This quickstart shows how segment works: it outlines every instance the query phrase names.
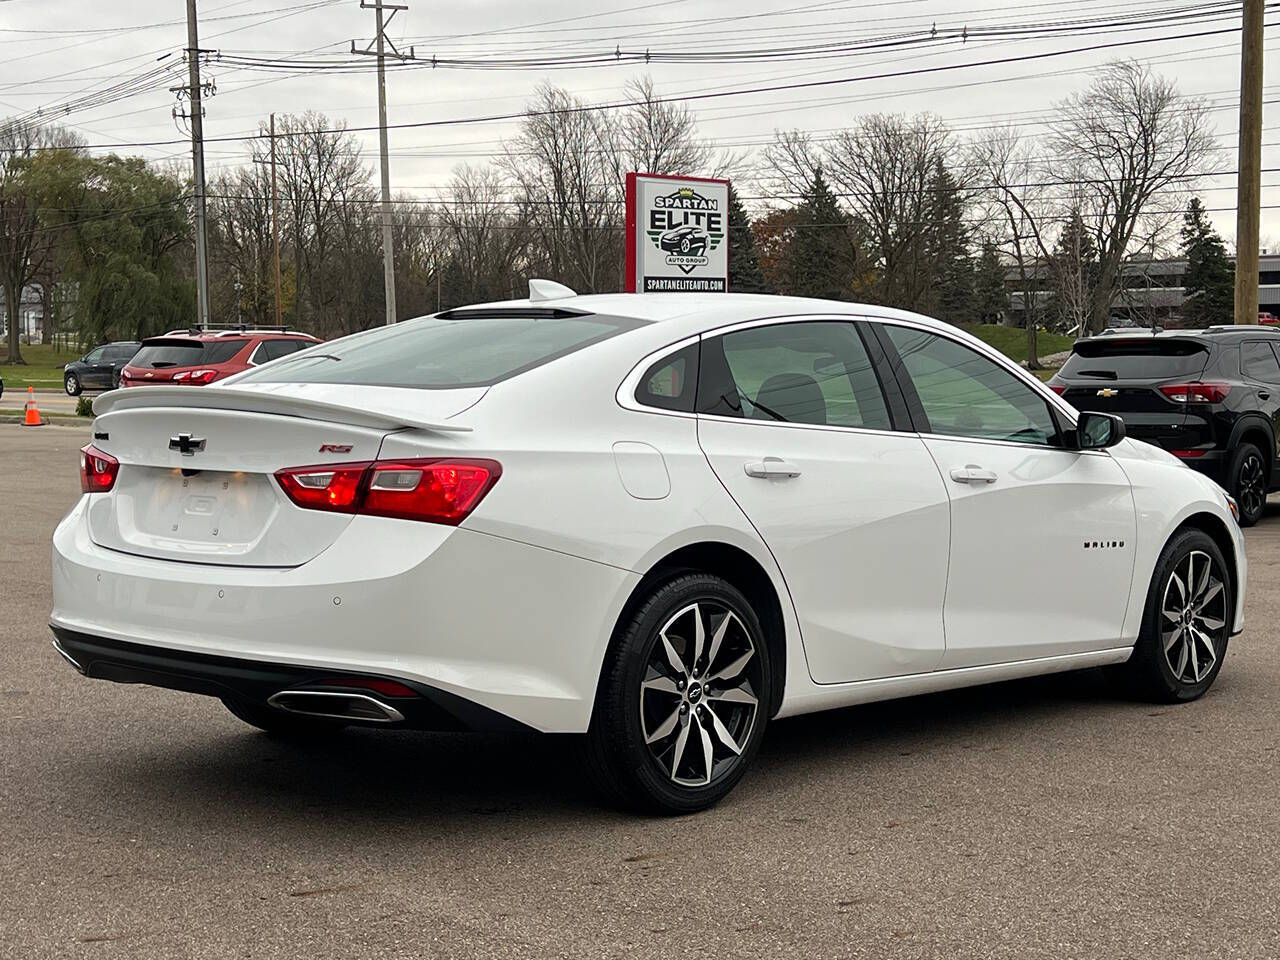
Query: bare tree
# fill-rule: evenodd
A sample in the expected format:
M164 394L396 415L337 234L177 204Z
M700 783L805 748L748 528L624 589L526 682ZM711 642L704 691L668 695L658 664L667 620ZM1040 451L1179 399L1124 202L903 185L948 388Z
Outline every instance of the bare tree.
M1121 283L1123 264L1133 246L1157 246L1178 220L1180 198L1174 187L1192 186L1201 172L1221 161L1204 102L1180 96L1175 85L1134 61L1112 63L1101 71L1086 90L1068 98L1059 105L1060 116L1047 143L1055 161L1050 168L1057 178L1085 185L1080 212L1092 234L1098 257L1098 275L1090 310L1090 329L1096 333L1106 325L1112 301Z
M975 178L984 188L982 194L983 220L988 238L1010 258L1017 272L1023 308L1023 320L1027 335L1027 363L1029 370L1039 367L1037 336L1041 315L1041 285L1048 274L1051 258L1048 246L1056 211L1047 199L1045 184L1040 181L1041 162L1036 145L1023 139L1015 127L1007 126L994 129L970 145L970 159Z
M632 171L665 174L682 174L698 175L709 171L712 165L712 152L697 136L696 119L687 104L674 104L661 101L650 76L629 81L625 90L632 105L624 111L616 133L617 155L623 172Z
M525 244L525 226L499 172L492 168L463 165L455 169L449 192L449 199L440 206L439 214L449 236L451 270L445 266L448 290L443 306L506 298L514 294L512 288L520 271Z

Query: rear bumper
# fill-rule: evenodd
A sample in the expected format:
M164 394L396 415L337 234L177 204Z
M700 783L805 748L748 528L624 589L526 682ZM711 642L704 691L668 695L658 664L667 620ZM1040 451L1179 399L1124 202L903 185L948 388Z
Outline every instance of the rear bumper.
M201 663L200 657L224 658L256 669L310 670L390 678L460 699L541 732L581 732L587 730L604 653L615 618L640 575L607 565L466 529L356 516L330 548L306 564L291 568L234 567L151 559L100 547L90 539L85 518L87 494L58 526L53 541L53 610L49 621L57 635L116 650L104 663L118 663L118 650ZM186 682L194 675L187 669L167 672Z
M360 690L361 681L391 679L416 692L416 696L390 696L370 690L376 699L394 708L403 718L396 727L426 730L511 732L529 729L526 725L468 700L418 682L359 673L184 652L96 637L54 627L57 651L82 674L90 678L149 685L266 706L270 697L287 690L348 693Z

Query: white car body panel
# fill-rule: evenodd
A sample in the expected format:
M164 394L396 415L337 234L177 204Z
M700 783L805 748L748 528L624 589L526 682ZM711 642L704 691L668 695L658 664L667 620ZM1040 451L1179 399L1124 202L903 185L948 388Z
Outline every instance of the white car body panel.
M193 652L381 673L427 683L546 732L586 730L610 633L645 573L680 548L709 543L733 546L764 570L781 608L786 676L778 716L1125 659L1135 640L1155 559L1172 532L1190 516L1207 515L1229 532L1236 575L1235 631L1242 629L1246 565L1243 539L1217 486L1161 452L1130 441L1102 453L1050 452L1068 467L1044 466L1045 449L1000 451L999 473L1066 493L1063 509L1038 515L982 491L956 489L937 468L951 466L948 442L912 434L721 422L636 405L633 386L653 358L723 327L763 318L848 317L908 323L954 337L1013 370L1070 422L1075 412L1044 386L970 336L937 321L883 308L783 298L730 295L607 295L558 301L578 309L656 321L489 387L442 391L290 384L134 389L102 396L96 429L126 438L132 427L164 439L182 428L183 417L225 415L264 433L259 445L298 462L262 461L263 468L363 459L380 436L377 457L483 456L501 462L504 475L460 528L358 515L326 528L327 545L302 563L284 547L261 565L183 563L132 542L94 543L87 518L112 494L85 494L54 536L54 626L88 634ZM863 502L824 486L808 515L797 501L790 518L774 516L769 500L791 498L786 482L735 477L747 455L804 459L802 481L829 470L862 485ZM983 563L1013 579L1008 610L974 574ZM333 430L353 451L329 457L303 449ZM863 574L834 603L827 594L850 567ZM1086 552L1084 540L1131 540L1132 548ZM821 515L843 510L832 537L820 530ZM1098 609L1081 610L1079 600L1093 591ZM759 430L772 430L767 450L755 438Z

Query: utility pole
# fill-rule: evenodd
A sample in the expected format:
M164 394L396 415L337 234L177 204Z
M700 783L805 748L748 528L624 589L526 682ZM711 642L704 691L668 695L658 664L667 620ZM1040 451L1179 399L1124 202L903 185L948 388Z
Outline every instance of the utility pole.
M1258 287L1263 72L1263 28L1264 0L1243 0L1239 123L1235 289L1235 324L1254 324L1258 323Z
M277 186L276 157L276 146L274 112L270 116L270 150L272 205L273 245L275 300L275 322L277 326L282 326L282 302L279 233L278 195Z
M203 152L203 115L200 70L201 51L198 42L196 0L186 0L187 16L189 82L188 93L191 105L190 116L192 143L194 186L194 213L198 322L203 327L209 323L209 298L206 225L205 175Z
M376 56L379 118L382 230L383 240L386 325L396 323L396 306L393 233L390 189L385 78L385 62L387 55L403 61L415 59L413 46L407 55L400 53L385 32L396 12L408 9L406 5L385 3L381 0L361 0L361 9L374 9L376 13L376 37L367 48L358 50L353 40L351 47L352 54ZM391 12L384 20L384 11ZM389 46L391 53L385 52Z

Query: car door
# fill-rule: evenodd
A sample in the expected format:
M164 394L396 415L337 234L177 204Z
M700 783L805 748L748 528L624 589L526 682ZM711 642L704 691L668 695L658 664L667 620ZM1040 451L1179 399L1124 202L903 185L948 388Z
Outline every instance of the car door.
M1274 435L1280 438L1280 364L1269 340L1247 340L1241 344L1240 356L1241 372L1244 378L1254 386L1258 402L1257 409L1271 420ZM1277 450L1277 463L1280 463L1280 450ZM1273 464L1273 476L1277 464Z
M1044 396L1004 364L952 338L918 327L887 322L877 325L916 426L935 462L951 501L949 568L945 613L946 652L940 666L951 669L1104 649L1119 645L1133 571L1136 518L1131 487L1121 466L1105 451L1069 450L1059 419Z
M81 360L82 366L80 377L82 386L88 388L101 388L105 383L109 384L109 364L106 359L108 346L100 346L88 352Z
M775 556L795 606L811 678L822 684L929 672L938 665L944 650L942 617L946 578L948 497L923 441L909 430L904 402L894 385L887 394L874 360L884 358L874 339L869 346L856 324L848 320L818 319L758 322L702 338L697 396L699 441L715 473Z

